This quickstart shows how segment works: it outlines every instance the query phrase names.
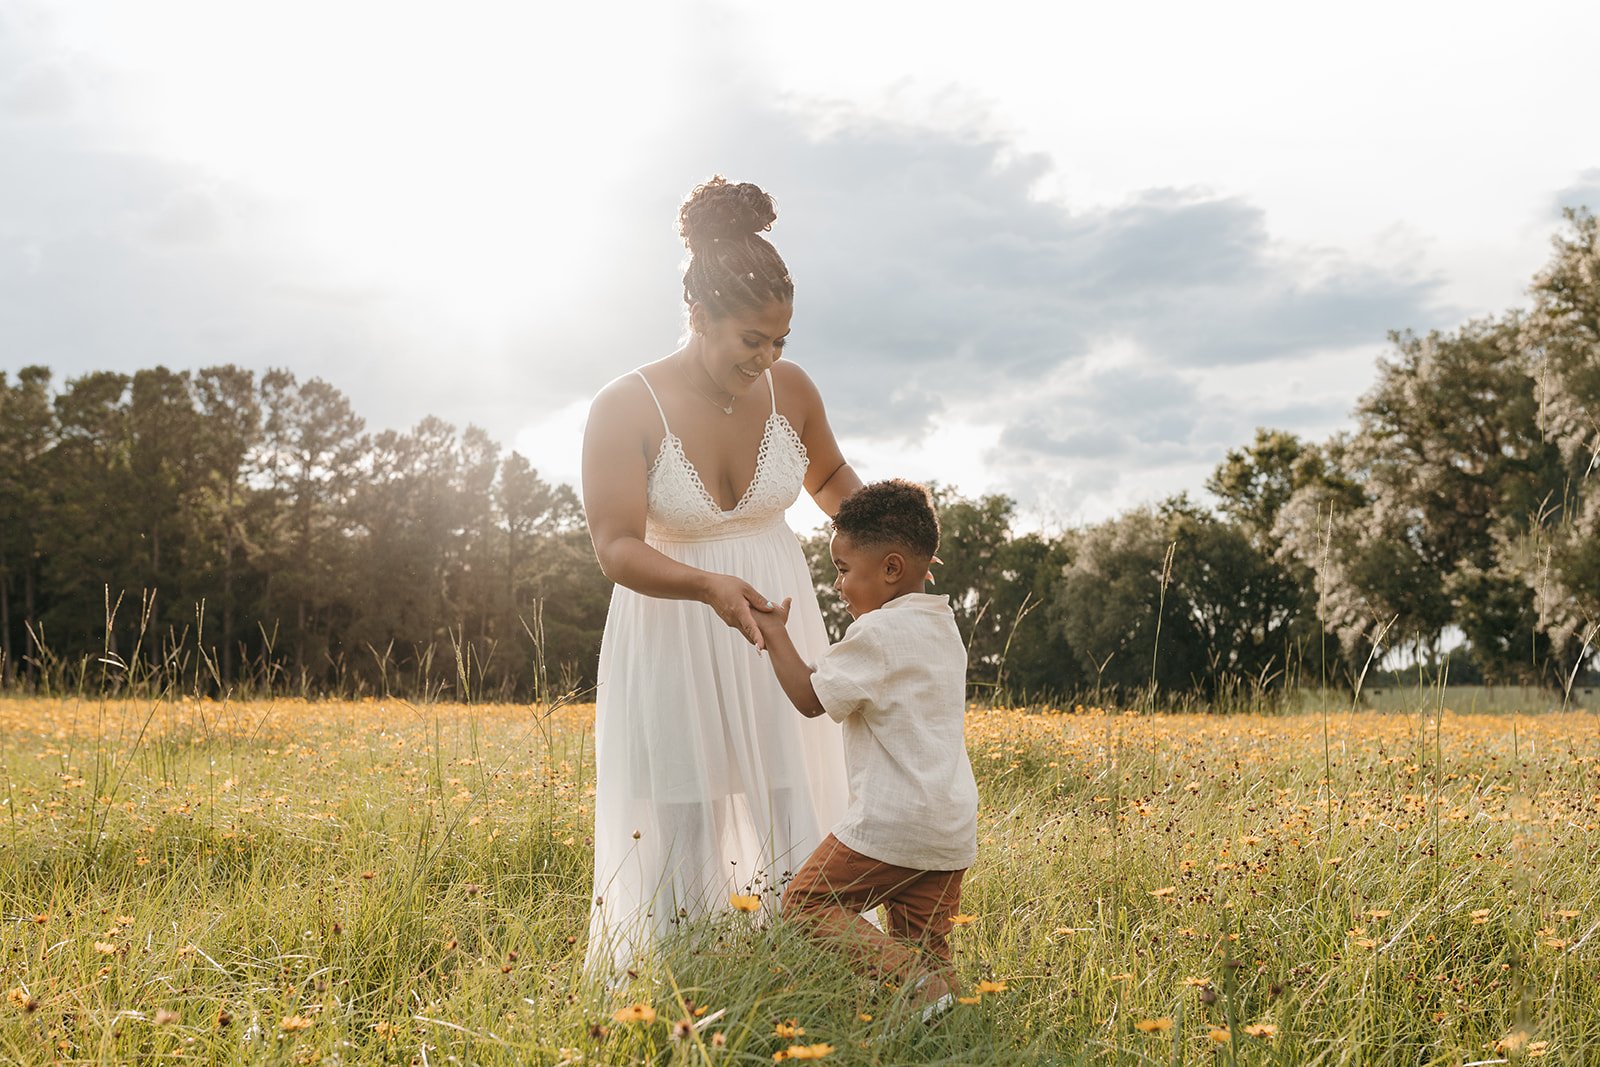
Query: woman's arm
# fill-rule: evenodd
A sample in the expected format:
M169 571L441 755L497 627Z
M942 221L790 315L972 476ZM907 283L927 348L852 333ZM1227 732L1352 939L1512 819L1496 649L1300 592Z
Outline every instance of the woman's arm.
M785 362L777 366L784 368L783 395L793 397L801 417L797 430L807 451L809 463L804 486L824 513L831 517L836 513L841 502L862 485L860 478L847 463L828 422L821 395L807 374L797 365Z
M582 481L584 508L599 565L609 580L645 595L667 599L694 600L707 604L726 622L759 648L764 646L751 609L767 610L767 599L746 582L730 575L707 572L671 559L645 544L647 462L647 440L636 428L646 423L642 408L643 385L621 378L605 387L592 404L584 436ZM652 404L647 417L657 417Z

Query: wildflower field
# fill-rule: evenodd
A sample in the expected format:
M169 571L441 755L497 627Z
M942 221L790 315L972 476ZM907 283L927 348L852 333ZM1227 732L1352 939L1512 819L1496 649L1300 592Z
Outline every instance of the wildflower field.
M967 881L956 945L966 1001L933 1027L920 1024L893 991L855 976L832 955L740 910L692 927L624 989L597 989L581 975L592 850L591 708L343 703L0 699L0 1061L26 1063L756 1064L802 1058L840 1064L1443 1064L1600 1062L1600 717L1586 711L1479 714L1452 710L1442 698L1414 711L1215 716L1132 715L1095 709L972 709L968 743L982 793L980 860Z

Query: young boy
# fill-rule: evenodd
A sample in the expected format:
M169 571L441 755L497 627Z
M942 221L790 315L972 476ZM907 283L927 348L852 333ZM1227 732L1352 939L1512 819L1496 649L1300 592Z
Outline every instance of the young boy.
M865 486L844 501L834 519L831 552L837 571L835 586L854 620L845 635L811 666L802 661L785 627L789 606L756 616L776 676L795 707L809 718L825 713L843 724L850 797L845 815L796 873L782 899L782 912L819 937L841 941L854 958L878 971L913 983L915 999L926 1005L925 1019L949 1006L955 986L947 937L958 906L962 875L976 857L977 791L964 743L966 653L947 598L924 593L929 564L938 547L938 519L923 486L892 479ZM887 910L888 932L878 929L861 914L882 904Z

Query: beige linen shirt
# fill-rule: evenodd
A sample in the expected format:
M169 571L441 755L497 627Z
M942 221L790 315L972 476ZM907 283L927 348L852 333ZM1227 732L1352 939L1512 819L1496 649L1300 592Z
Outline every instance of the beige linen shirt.
M977 790L964 742L966 654L947 597L912 592L898 597L853 621L842 640L821 654L811 682L824 711L842 724L849 781L848 809L832 832L845 846L881 862L921 870L958 870L970 866L976 857Z

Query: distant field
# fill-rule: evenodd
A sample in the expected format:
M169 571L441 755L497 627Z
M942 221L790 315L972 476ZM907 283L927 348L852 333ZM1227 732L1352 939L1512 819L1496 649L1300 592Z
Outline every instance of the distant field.
M0 1062L36 1063L754 1064L819 1056L830 1064L1600 1063L1600 716L1470 690L1438 692L1374 694L1380 712L1221 717L972 710L968 742L983 794L980 859L968 882L956 947L971 1002L931 1029L912 1021L891 990L876 988L785 929L738 915L694 928L626 988L607 993L581 979L592 850L591 708L278 702L0 700Z
M1575 686L1569 700L1558 690L1530 687L1447 686L1443 691L1443 705L1449 710L1462 713L1537 713L1551 711L1591 709L1600 711L1600 700L1594 687ZM1421 706L1436 707L1441 698L1437 688L1413 681L1402 685L1370 685L1364 690L1360 703L1361 708L1387 712L1408 713ZM1294 702L1300 710L1316 711L1324 707L1346 709L1351 706L1348 694L1308 691L1298 696Z

